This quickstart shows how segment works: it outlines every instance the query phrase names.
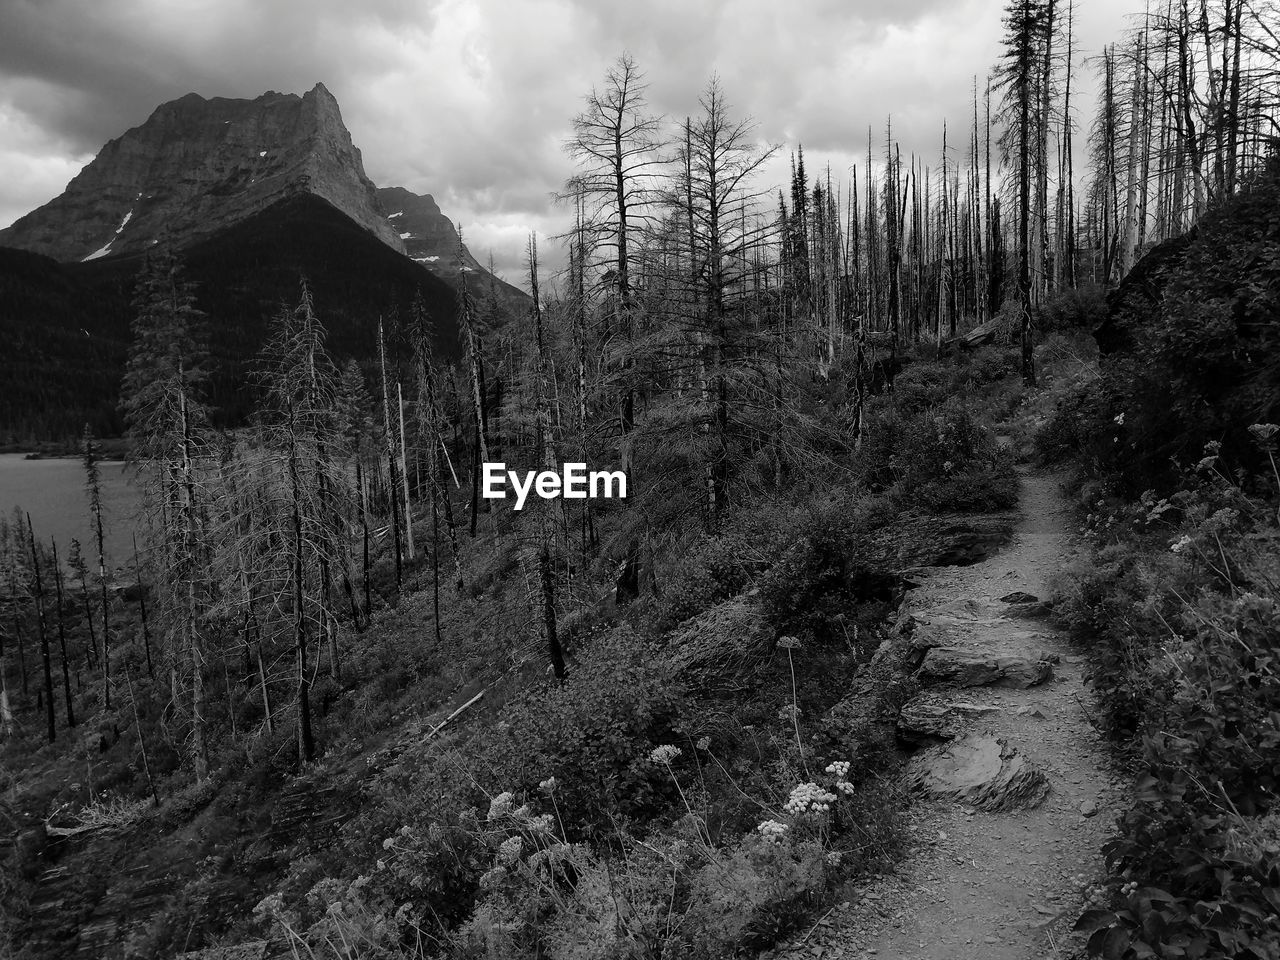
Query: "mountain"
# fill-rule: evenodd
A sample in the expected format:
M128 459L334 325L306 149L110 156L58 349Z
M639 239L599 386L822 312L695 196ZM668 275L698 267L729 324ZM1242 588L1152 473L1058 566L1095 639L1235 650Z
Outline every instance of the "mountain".
M380 210L374 185L364 173L361 155L343 124L337 101L321 83L302 96L269 92L255 99L204 98L193 93L159 106L145 122L106 144L58 197L0 231L0 245L30 250L64 261L84 261L117 254L137 253L166 238L180 248L214 234L294 193L309 193L326 200L393 249L403 253L404 246Z
M0 401L0 444L72 438L88 420L100 434L119 432L118 389L128 344L133 284L146 252L162 242L178 250L199 290L196 304L208 315L216 370L210 382L220 423L239 424L252 403L250 367L271 316L282 302L296 302L300 277L308 278L335 355L367 361L374 356L377 320L406 315L412 298L420 292L435 322L438 355L457 356L458 232L429 195L421 197L399 187L381 191L369 180L333 95L321 83L302 96L270 92L254 99L204 98L193 93L162 105L142 124L108 143L58 197L0 231L0 335L8 348L0 354L0 381L12 386ZM463 247L461 260L478 298L492 291L509 314L522 312L529 300L520 290L490 276Z
M488 272L460 242L459 234L452 221L442 213L435 199L430 194L418 195L403 187L386 187L377 189L377 196L388 222L392 224L409 257L456 285L463 271L473 274L479 295L487 294L491 280L498 297L511 305L528 306L528 295L518 288L490 276Z
M289 196L305 194L321 197L395 251L406 253L429 271L458 285L459 232L430 195L417 195L401 187L377 188L365 174L361 155L344 124L338 102L322 83L302 95L268 92L254 99L205 98L193 93L159 106L143 124L108 142L59 196L0 231L0 245L36 252L67 263L141 253L162 240L182 249L216 234ZM461 261L485 289L491 277L464 246ZM516 288L495 279L494 286L503 301L525 304L528 298Z

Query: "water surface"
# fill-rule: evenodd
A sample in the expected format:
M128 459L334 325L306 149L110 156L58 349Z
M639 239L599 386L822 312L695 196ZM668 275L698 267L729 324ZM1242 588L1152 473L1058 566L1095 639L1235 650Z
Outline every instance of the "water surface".
M16 506L29 513L36 537L47 543L51 537L57 540L60 557L65 560L71 539L79 539L92 565L94 552L83 462L77 458L25 459L23 454L0 454L0 510L8 520ZM99 463L104 511L104 530L108 564L114 567L132 563L132 534L140 499L139 490L129 482L129 474L123 462L106 460Z

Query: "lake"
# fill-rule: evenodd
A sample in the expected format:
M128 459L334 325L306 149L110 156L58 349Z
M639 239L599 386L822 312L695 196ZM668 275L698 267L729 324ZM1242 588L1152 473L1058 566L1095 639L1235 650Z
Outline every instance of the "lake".
M36 538L46 543L52 538L57 540L60 558L65 561L72 538L79 539L91 566L95 561L83 462L77 458L25 459L23 454L0 454L0 510L7 519L15 506L29 513ZM114 567L131 563L135 513L140 501L140 491L130 483L124 462L106 460L99 463L104 510L104 530L108 564Z

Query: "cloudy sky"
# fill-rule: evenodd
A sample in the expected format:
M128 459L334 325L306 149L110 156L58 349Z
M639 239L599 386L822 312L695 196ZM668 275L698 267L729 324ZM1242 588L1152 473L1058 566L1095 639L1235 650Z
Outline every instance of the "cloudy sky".
M0 227L57 195L105 141L144 121L158 104L193 91L205 96L253 97L269 89L301 93L321 80L335 95L373 181L434 194L445 213L464 226L468 245L481 260L491 252L502 274L516 280L527 231L560 232L566 215L550 198L572 169L561 147L584 96L623 50L631 53L647 76L653 112L679 119L697 109L697 96L712 73L718 75L736 115L755 118L760 139L786 148L769 178L785 177L786 151L803 142L810 172L830 166L837 179L862 155L869 123L879 134L890 112L903 149L937 159L943 117L966 123L973 76L985 77L999 52L1001 0L483 0L10 0L0 0ZM1076 30L1082 57L1119 38L1138 0L1077 0ZM1092 109L1088 82L1076 113L1086 124Z

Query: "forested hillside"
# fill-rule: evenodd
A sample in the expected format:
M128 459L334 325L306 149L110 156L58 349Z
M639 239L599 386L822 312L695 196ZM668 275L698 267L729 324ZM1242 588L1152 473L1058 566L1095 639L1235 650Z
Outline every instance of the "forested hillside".
M821 950L854 957L913 920L876 885L913 867L951 839L921 812L944 800L962 825L1000 814L1059 830L1043 904L1005 895L1003 920L961 945L962 956L1280 957L1280 847L1274 789L1280 754L1276 689L1280 202L1274 20L1239 0L1161 6L1083 67L1068 4L1011 0L1000 62L974 84L971 114L939 126L935 156L903 155L889 112L850 175L808 169L799 143L782 188L761 176L774 152L714 78L684 118L652 115L641 65L621 55L574 115L561 200L574 215L566 237L527 240L527 315L460 273L455 343L440 296L327 227L322 208L293 208L279 234L262 227L179 257L160 249L130 277L106 263L93 283L128 297L129 345L121 414L146 504L133 557L104 557L101 536L58 557L20 512L0 526L0 821L0 957L722 957ZM988 736L986 779L944 791L928 765L997 715L1083 752L1074 768L1124 785L1103 824L1093 797L1080 804L1054 759ZM499 461L522 471L579 462L627 474L626 499L483 499L482 464ZM227 281L284 234L300 259L271 258L270 290L289 292L257 339L258 291ZM1060 570L1054 597L1028 594L1001 549ZM1025 550L1044 531L1035 510L1068 490L1080 515L1054 507L1052 548ZM87 513L100 524L93 423L83 438ZM993 699L1043 686L1064 716ZM970 887L993 865L969 856L936 869ZM1109 837L1103 861L1082 853L1082 821ZM551 277L539 265L548 243L564 243L568 269ZM998 849L1016 884L1036 849ZM927 607L939 584L989 592ZM1080 70L1096 71L1099 103L1077 103ZM1086 156L1074 156L1074 124L1089 114ZM1079 560L1069 563L1065 515L1078 530ZM1089 723L1115 751L1087 753ZM1088 671L1093 696L1065 681Z
M367 363L376 355L376 329L379 316L393 321L418 296L436 321L435 345L443 358L459 355L454 289L441 279L387 247L321 198L299 193L184 250L183 258L199 307L210 319L206 342L212 358L206 394L216 426L234 428L242 425L253 403L251 377L254 356L265 341L268 320L283 301L294 298L301 276L326 300L332 350L340 359L357 358ZM147 258L137 255L61 264L35 254L0 248L0 282L7 293L0 308L8 349L0 363L12 390L6 395L0 433L7 443L28 446L39 440L74 443L88 422L96 435L118 437L122 431L120 379L123 373L137 276Z

